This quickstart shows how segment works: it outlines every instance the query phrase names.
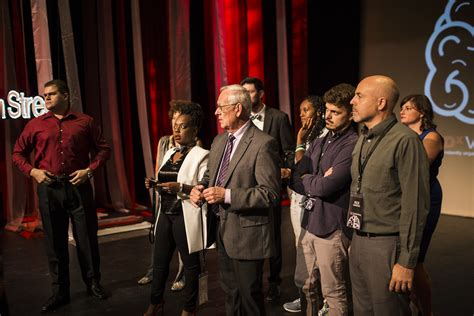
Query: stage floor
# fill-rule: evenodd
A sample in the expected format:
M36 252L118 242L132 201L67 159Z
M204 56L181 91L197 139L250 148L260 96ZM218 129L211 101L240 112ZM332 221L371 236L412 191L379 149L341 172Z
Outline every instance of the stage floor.
M117 234L100 240L102 284L112 294L107 300L101 301L88 297L81 279L74 246L70 245L71 303L57 311L54 315L142 315L149 301L149 285L139 286L136 282L144 273L150 261L150 247L146 231ZM473 231L474 219L446 216L442 216L433 238L426 262L427 269L431 274L434 292L433 303L435 315L474 315L474 305L472 298L474 279L472 268L474 264L474 235ZM41 239L27 240L14 233L6 232L3 239L4 282L11 315L18 316L39 314L40 308L50 295L50 282L46 259ZM295 298L297 294L293 281L295 258L294 239L289 216L289 211L286 206L283 210L282 236L284 252L282 278L281 298L278 302L266 304L268 315L292 315L283 310L282 304ZM219 285L215 250L207 251L207 265L209 272L209 302L199 310L198 315L224 315L224 297ZM165 315L179 315L182 304L182 296L180 292L174 293L169 290L170 283L165 294ZM171 265L170 278L174 278L177 268L177 260L176 255Z

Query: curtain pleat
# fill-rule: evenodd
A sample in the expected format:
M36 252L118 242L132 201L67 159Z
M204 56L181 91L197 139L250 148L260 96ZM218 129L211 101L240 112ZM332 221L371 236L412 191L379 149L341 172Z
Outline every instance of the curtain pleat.
M189 16L190 12L190 0L169 0L169 43L170 51L169 55L170 59L170 91L171 99L180 99L191 100L191 72L190 49L190 20Z
M213 13L214 15L212 20L213 30L214 43L213 47L214 59L214 67L215 87L216 95L218 95L221 87L228 84L228 79L226 59L226 39L225 17L224 15L225 11L224 0L218 0L214 2Z
M263 38L263 24L264 18L262 10L262 0L247 0L246 15L247 13L247 38L248 46L247 50L248 70L247 72L249 76L257 77L265 81L264 65Z
M299 105L303 98L307 96L308 92L308 55L307 53L308 45L307 5L307 0L295 0L291 2L291 39L292 37L291 48L292 53L291 58L292 75L291 82L292 91L293 117L299 116Z
M132 116L132 104L130 86L131 88L130 77L130 71L128 61L128 44L127 22L125 14L125 0L117 0L112 4L116 9L114 29L115 33L117 61L117 72L118 76L115 79L119 88L118 93L121 105L121 122L123 143L122 144L124 150L123 153L125 160L127 181L129 191L132 201L132 209L136 200L135 173L135 167L134 152L137 150L133 143Z
M149 129L153 158L156 154L157 143L160 137L171 133L170 120L168 115L170 96L170 61L169 19L169 10L167 1L140 1L141 33L142 39L143 59L147 101L148 105L149 121L150 127ZM150 177L153 173L147 175Z
M36 67L38 83L38 92L42 94L43 88L43 84L53 79L52 65L50 47L50 43L48 21L46 4L46 0L31 0L31 8L33 31L35 53Z
M276 26L277 48L278 85L278 95L280 102L280 110L283 111L289 115L290 119L292 119L292 114L290 98L289 80L288 63L288 56L286 14L285 0L276 0Z
M79 112L83 112L83 109L81 97L81 92L78 72L76 55L75 50L74 37L71 18L71 13L69 4L69 0L62 1L58 1L58 8L61 32L62 43L68 87L69 87L70 103L72 110Z
M12 150L15 142L22 130L26 122L20 119L16 120L7 120L4 125L5 173L6 192L7 196L6 211L7 229L15 231L22 225L22 220L25 215L37 215L37 204L34 199L35 193L35 184L27 180L21 172L14 168L11 159ZM4 47L4 72L2 72L4 80L4 90L6 95L11 90L20 90L29 93L28 80L28 74L26 64L24 36L26 31L23 27L23 8L21 3L16 2L11 5L12 14L11 19L8 9L8 5L2 6L3 15L2 22Z
M117 94L116 75L114 53L114 28L112 22L112 10L111 0L102 0L97 2L98 8L98 48L102 111L103 129L106 139L111 140L112 154L110 161L106 164L108 187L110 196L113 207L117 209L126 208L130 208L133 204L128 185L128 176L126 173L126 167L123 155L122 134L122 127L119 112L123 105L118 99Z
M135 76L135 84L137 99L137 105L141 140L146 174L150 175L154 174L152 151L150 139L150 133L148 121L148 109L146 101L146 96L144 72L143 59L141 27L140 10L139 1L132 1L131 6L132 20L133 45ZM149 194L151 199L151 190Z

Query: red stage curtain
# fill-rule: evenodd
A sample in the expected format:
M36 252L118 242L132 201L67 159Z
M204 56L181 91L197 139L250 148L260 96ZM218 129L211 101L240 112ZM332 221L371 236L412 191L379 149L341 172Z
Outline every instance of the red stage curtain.
M156 155L156 150L159 138L162 136L171 134L171 128L168 113L170 97L170 93L169 36L168 6L166 1L140 1L142 41L143 49L143 59L145 70L145 81L147 89L147 101L149 109L149 118L151 143L154 158Z
M102 123L105 135L113 149L113 158L96 177L96 193L100 205L116 208L133 208L136 202L147 203L149 199L141 181L150 168L143 163L150 160L150 149L154 158L159 137L171 133L168 111L171 97L190 98L200 102L205 112L204 144L210 144L218 130L214 114L216 99L222 85L237 83L245 76L256 76L264 81L266 88L266 101L269 106L280 108L279 100L284 103L281 107L288 111L288 89L291 96L291 105L297 105L308 92L307 19L307 0L273 2L260 0L172 1L140 0L139 5L140 32L132 32L131 0L85 0L79 3L70 1L74 44L77 55L77 65L84 111ZM13 86L34 94L36 83L35 69L28 75L27 67L29 58L24 46L32 47L32 37L24 27L26 22L22 17L22 2L13 1L10 7L4 6L12 15L11 30L6 30L14 40L13 47L15 59L13 64L16 75ZM139 35L141 40L143 74L139 68L132 44ZM54 55L58 60L53 60L55 78L63 73L64 56ZM59 17L54 15L47 18L55 27L54 32L59 35ZM20 124L19 128L9 141L14 141L25 122L20 120L8 124ZM140 128L139 117L147 116L149 128ZM285 14L285 2L288 14L282 22L276 14ZM3 153L2 162L10 161L9 153ZM284 35L276 30L288 30L286 47ZM138 89L140 77L144 77L144 85ZM47 5L58 5L58 0L50 0ZM55 52L63 49L60 39ZM21 176L21 181L26 181L30 187L32 182ZM40 79L37 85L42 87L44 79ZM298 113L294 106L293 117ZM6 207L10 213L13 206ZM284 50L278 55L277 50Z
M26 53L25 46L25 36L31 38L31 31L24 28L22 23L25 12L29 13L29 7L24 11L21 2L13 2L10 7L11 11L9 11L8 5L2 6L2 20L3 56L1 62L5 68L2 72L4 83L2 87L4 92L0 97L6 100L6 94L11 90L15 89L24 92L26 96L31 93L29 85ZM21 223L24 215L31 215L35 213L35 192L33 184L29 181L16 169L12 167L11 154L14 143L24 126L26 122L21 120L7 120L4 125L4 158L3 163L5 167L5 177L2 178L2 190L7 195L3 205L6 211L6 219L9 225L7 229L16 230Z
M307 0L295 0L291 2L291 51L291 86L292 96L291 101L292 103L293 117L299 117L299 104L308 94L308 57L307 53L308 45L308 40L307 11ZM295 122L296 127L299 127L299 122Z
M262 11L262 2L259 0L247 0L246 4L247 4L246 10L247 18L247 51L248 69L243 75L248 72L248 76L261 78L265 82L267 81L267 77L264 72L263 28L263 23L264 23ZM243 76L239 79L241 80Z

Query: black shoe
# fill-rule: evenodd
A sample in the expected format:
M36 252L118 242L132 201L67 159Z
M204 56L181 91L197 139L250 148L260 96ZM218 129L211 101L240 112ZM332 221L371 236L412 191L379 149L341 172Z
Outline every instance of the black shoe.
M269 301L274 301L280 298L280 286L276 284L272 283L270 283L268 291L266 296L266 300Z
M93 296L99 299L106 299L108 296L105 290L100 284L98 281L93 281L89 287L88 285L87 291L88 295Z
M70 302L70 298L69 295L64 295L54 294L54 295L50 297L46 303L41 307L41 312L43 313L55 311L58 307L68 304Z

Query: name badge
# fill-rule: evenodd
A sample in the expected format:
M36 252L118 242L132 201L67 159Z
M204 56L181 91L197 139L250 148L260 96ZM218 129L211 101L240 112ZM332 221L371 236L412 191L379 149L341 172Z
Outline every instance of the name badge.
M315 199L311 198L308 197L303 203L305 204L303 205L305 210L312 211L315 201Z
M363 210L364 208L363 193L361 193L351 192L349 207L347 219L347 227L359 230L361 229L363 221Z

